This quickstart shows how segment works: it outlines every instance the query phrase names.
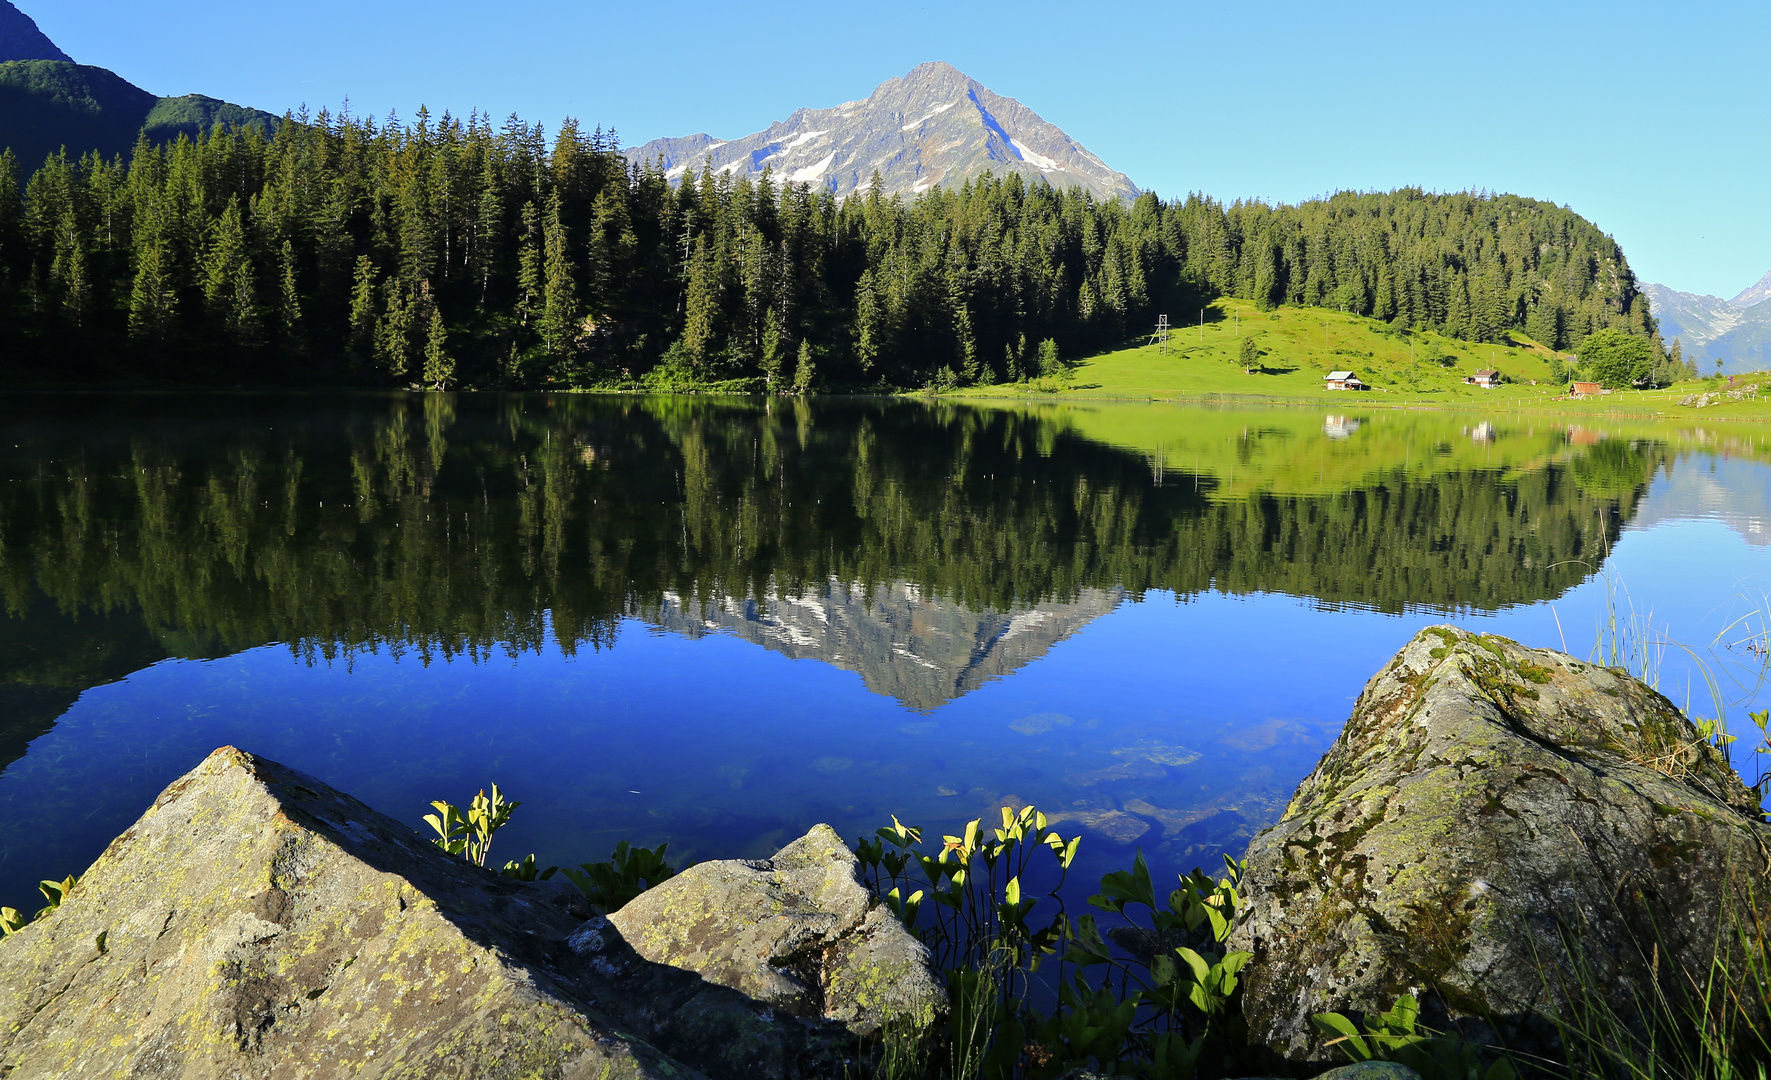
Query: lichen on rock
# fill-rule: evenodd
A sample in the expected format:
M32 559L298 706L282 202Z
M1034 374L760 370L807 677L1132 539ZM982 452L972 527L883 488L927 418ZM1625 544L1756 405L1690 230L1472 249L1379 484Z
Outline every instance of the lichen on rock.
M1430 1016L1482 1040L1501 1038L1518 1051L1549 1047L1552 1034L1542 1017L1563 1014L1577 982L1590 982L1625 1018L1632 1014L1631 986L1692 971L1701 978L1771 869L1771 827L1763 824L1756 797L1671 702L1625 672L1439 625L1418 633L1367 685L1341 735L1301 785L1279 824L1257 836L1249 848L1244 911L1229 945L1255 953L1244 973L1244 1012L1253 1038L1294 1064L1334 1061L1310 1019L1313 1013L1382 1011L1404 992L1421 996Z
M219 1076L297 1080L339 1077L550 1078L839 1077L862 1046L843 1022L789 1017L770 1003L638 955L601 915L585 921L583 899L550 885L516 882L439 851L405 826L308 776L233 748L222 748L166 789L147 812L105 851L59 908L0 944L0 1074L8 1079ZM855 899L832 868L843 919L856 914L857 931L838 940L852 948L865 939L866 895ZM877 991L883 1001L900 992L880 964Z
M925 948L861 884L857 858L828 825L818 825L765 861L723 860L698 864L638 896L609 919L645 958L687 970L797 1016L838 1021L857 1034L870 1036L888 1024L927 1026L944 1010L946 997Z

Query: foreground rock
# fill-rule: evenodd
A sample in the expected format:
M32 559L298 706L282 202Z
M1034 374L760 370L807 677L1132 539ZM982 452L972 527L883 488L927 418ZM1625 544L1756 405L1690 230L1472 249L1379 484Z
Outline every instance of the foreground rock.
M784 1017L768 1003L638 955L605 918L584 919L572 890L518 883L446 856L405 827L308 776L226 747L168 788L145 815L105 851L59 910L0 945L0 1073L12 1080L40 1077L597 1077L839 1077L857 1052L857 1037L840 1023Z
M644 893L609 918L644 958L689 970L796 1016L837 1020L859 1034L873 1034L890 1021L927 1028L945 1007L945 993L934 975L927 949L860 884L858 859L830 827L821 824L765 861L727 860L698 864Z
M1426 996L1428 1008L1476 1039L1504 1038L1514 1050L1549 1050L1552 1034L1538 1013L1561 1014L1569 984L1587 977L1622 1015L1631 1015L1630 985L1647 986L1654 970L1671 986L1691 970L1702 980L1715 949L1771 873L1771 828L1759 822L1757 798L1668 700L1627 675L1501 639L1437 626L1418 635L1368 684L1342 734L1298 791L1280 824L1260 834L1249 848L1245 917L1230 944L1256 953L1243 974L1245 1015L1253 1038L1295 1064L1337 1060L1316 1035L1310 1014L1387 1009L1402 992Z

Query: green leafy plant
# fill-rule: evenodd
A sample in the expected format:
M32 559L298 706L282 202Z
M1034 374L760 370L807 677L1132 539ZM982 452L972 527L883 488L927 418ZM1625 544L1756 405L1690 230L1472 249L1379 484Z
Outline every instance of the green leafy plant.
M1161 1080L1188 1080L1209 1047L1231 1062L1246 1043L1238 1002L1239 974L1251 954L1225 948L1239 905L1242 864L1227 859L1228 877L1215 881L1196 870L1160 901L1147 864L1140 854L1129 870L1107 874L1089 904L1124 923L1104 933L1093 913L1071 920L1057 897L1081 840L1059 836L1036 808L1002 809L1001 827L986 830L980 818L944 839L936 854L922 851L923 832L896 819L855 845L864 873L890 909L928 944L949 975L948 1076L956 1078L1054 1077L1078 1067ZM1043 1013L1029 1006L1034 973L1053 958L1059 965L1055 1008ZM1025 886L1037 858L1050 858L1058 872L1034 875L1057 883L1035 895Z
M605 911L616 911L646 890L672 877L678 872L665 859L668 843L661 844L655 849L631 846L623 840L616 847L608 862L582 863L577 869L567 868L563 872L589 900Z
M466 812L446 801L433 801L430 805L438 812L422 817L437 835L431 842L446 852L483 867L496 833L507 824L520 802L506 800L495 782L489 798L483 789L471 800ZM503 876L524 881L549 880L557 871L557 866L537 871L535 855L531 853L522 862L508 861L499 872Z
M78 880L73 874L60 881L44 880L39 883L39 889L48 903L29 918L17 909L10 907L0 907L0 938L9 937L37 919L41 919L55 911L78 884Z
M1484 1047L1452 1033L1438 1032L1419 1024L1419 1001L1411 995L1402 995L1390 1009L1366 1017L1362 1027L1338 1012L1313 1015L1313 1022L1327 1037L1326 1046L1337 1046L1355 1062L1378 1060L1394 1061L1415 1070L1424 1080L1516 1080L1518 1073L1510 1058L1499 1056L1484 1067L1481 1058Z

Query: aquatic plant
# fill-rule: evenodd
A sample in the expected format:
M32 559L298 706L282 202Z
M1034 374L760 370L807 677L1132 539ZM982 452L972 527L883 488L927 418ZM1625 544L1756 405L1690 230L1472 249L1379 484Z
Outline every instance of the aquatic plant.
M655 849L630 846L626 840L617 844L609 861L582 863L577 869L566 868L563 873L590 901L605 911L616 911L646 890L673 876L679 871L665 860L668 843L661 844Z

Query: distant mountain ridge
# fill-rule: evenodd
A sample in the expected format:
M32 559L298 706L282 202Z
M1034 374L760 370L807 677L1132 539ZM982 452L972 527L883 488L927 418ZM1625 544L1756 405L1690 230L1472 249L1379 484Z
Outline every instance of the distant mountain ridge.
M1652 311L1658 321L1663 341L1679 340L1686 355L1699 361L1699 368L1706 374L1714 370L1714 360L1722 360L1722 371L1734 373L1771 367L1771 272L1730 299L1683 292L1658 284L1645 284L1640 287L1649 298Z
M26 60L41 60L71 62L71 58L42 33L33 20L18 9L8 0L0 0L0 62Z
M866 189L877 170L884 194L919 194L938 185L956 186L987 171L999 176L1016 174L1057 187L1081 187L1101 199L1135 199L1140 191L1124 174L1116 172L1071 137L1016 100L997 95L945 62L930 62L878 86L868 98L822 109L800 109L760 132L725 142L704 133L656 140L623 151L630 160L643 164L661 160L668 177L676 183L710 163L715 171L755 179L768 169L779 182L805 183L843 197Z
M222 123L236 129L255 124L268 134L281 119L275 115L201 95L161 97L134 85L108 69L74 63L37 28L34 22L6 0L0 0L0 149L11 148L26 176L64 146L73 158L94 150L107 159L129 153L143 130L154 143L170 142L182 134L195 138Z

